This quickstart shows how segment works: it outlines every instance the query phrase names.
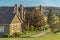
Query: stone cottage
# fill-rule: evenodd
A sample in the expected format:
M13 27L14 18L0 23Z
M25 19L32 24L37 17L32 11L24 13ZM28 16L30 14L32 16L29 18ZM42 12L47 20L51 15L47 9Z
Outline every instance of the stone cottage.
M21 5L20 6L19 8L17 4L13 7L8 7L6 6L2 7L4 6L0 7L0 37L2 33L2 35L5 34L10 34L11 35L16 32L21 32L23 28L24 30L25 26L24 28L25 25L24 23L25 19L25 16L26 12L29 12L27 11L31 12L35 9L39 9L40 8L41 13L42 11L41 6L39 7L25 7ZM26 10L25 11L25 9L26 9Z
M5 34L10 34L11 35L15 32L21 32L22 28L21 30L21 24L23 23L20 17L20 12L18 11L22 11L18 9L18 5L15 5L15 7L5 7L7 6L3 7L0 7L0 37L2 33L2 35Z

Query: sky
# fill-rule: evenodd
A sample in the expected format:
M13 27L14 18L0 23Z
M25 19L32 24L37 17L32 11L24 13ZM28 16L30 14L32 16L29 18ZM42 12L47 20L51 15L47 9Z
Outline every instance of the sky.
M21 5L19 4L23 4L25 6L40 6L38 5L47 6L55 6L60 7L60 0L0 0L0 6L14 6L16 4Z

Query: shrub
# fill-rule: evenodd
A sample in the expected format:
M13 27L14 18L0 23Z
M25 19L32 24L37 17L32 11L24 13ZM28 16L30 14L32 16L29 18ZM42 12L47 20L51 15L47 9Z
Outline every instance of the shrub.
M10 34L4 34L4 37L9 38L10 36Z
M33 27L32 25L30 28L31 31L34 31L35 29L34 25Z
M38 27L34 27L36 28L33 30L38 31L39 30Z
M43 30L45 30L49 29L49 26L45 26L44 25Z
M16 37L20 37L21 33L19 32L15 32L14 35Z

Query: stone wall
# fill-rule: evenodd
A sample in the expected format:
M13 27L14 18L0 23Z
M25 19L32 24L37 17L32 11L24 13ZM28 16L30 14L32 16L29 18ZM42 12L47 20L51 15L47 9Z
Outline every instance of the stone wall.
M10 35L16 32L21 32L22 27L21 29L21 23L16 23L14 24L10 24Z

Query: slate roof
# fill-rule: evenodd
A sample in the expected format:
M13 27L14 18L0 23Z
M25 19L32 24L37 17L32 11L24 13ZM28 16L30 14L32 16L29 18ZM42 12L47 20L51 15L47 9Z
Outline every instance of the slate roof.
M26 7L23 9L26 9L26 11L31 11L29 12L34 11L32 10L36 8L34 7Z
M15 15L13 12L14 8L13 10L13 7L0 7L0 24L10 24Z

